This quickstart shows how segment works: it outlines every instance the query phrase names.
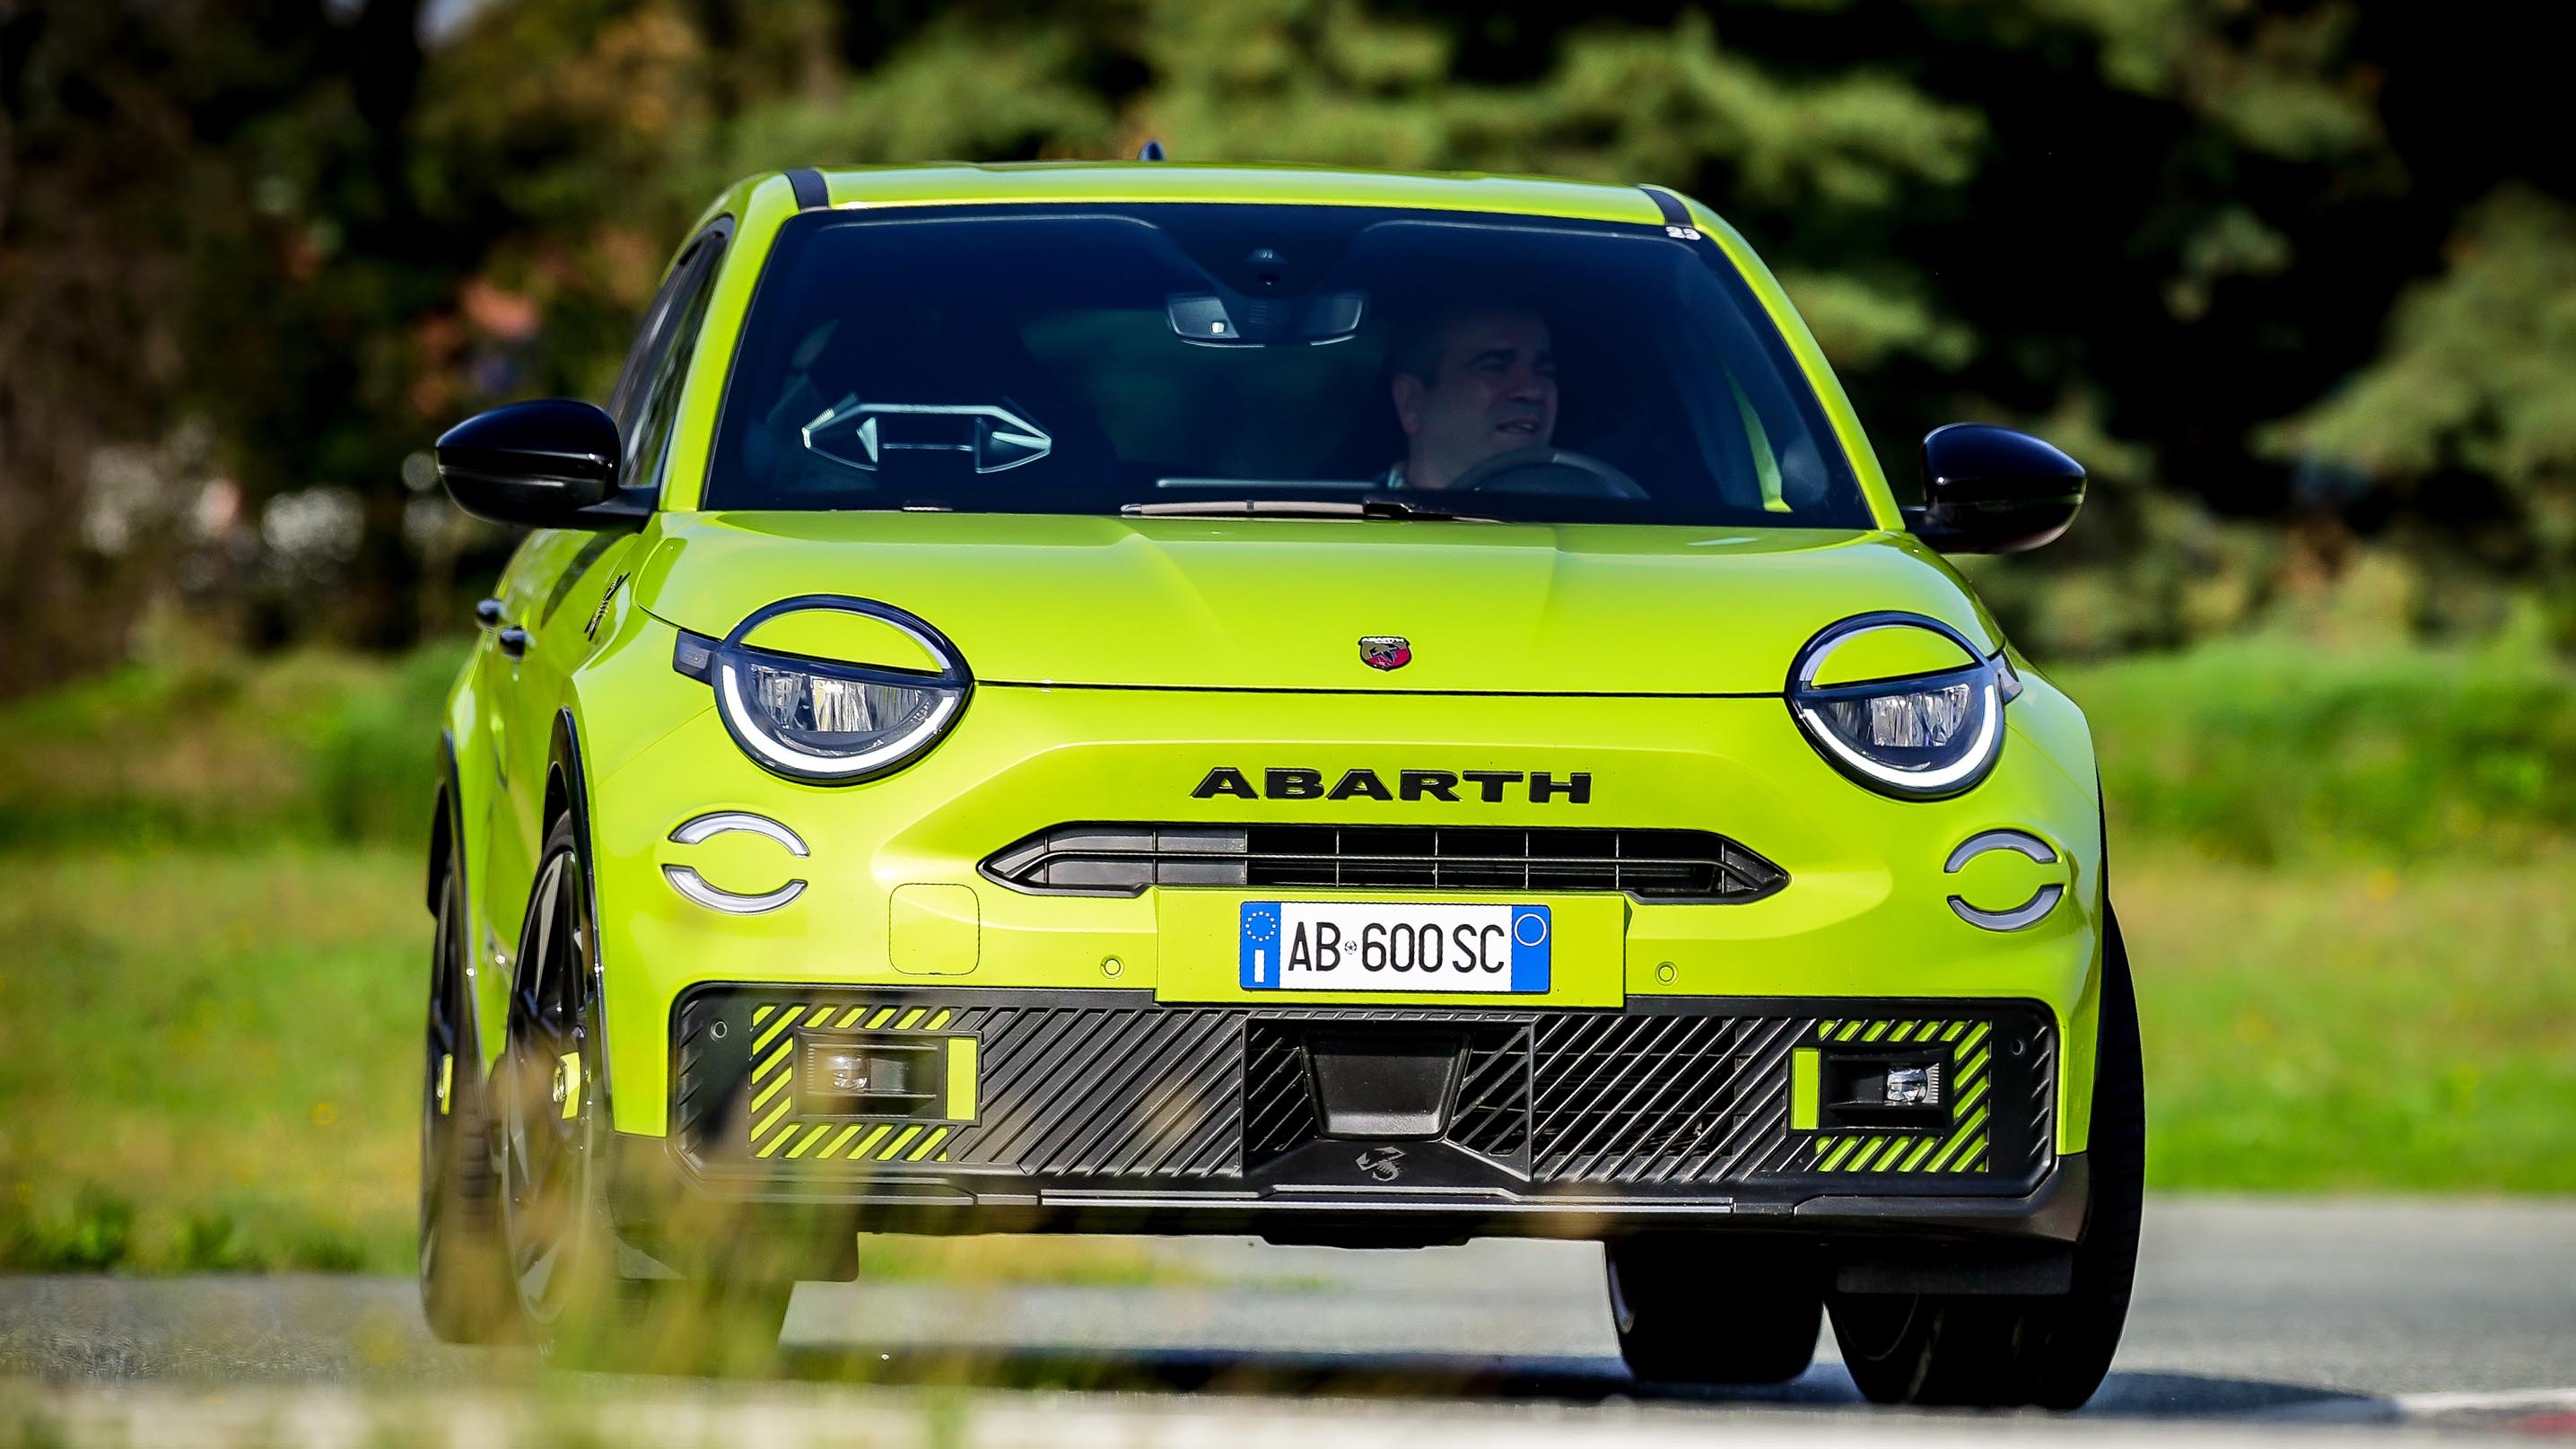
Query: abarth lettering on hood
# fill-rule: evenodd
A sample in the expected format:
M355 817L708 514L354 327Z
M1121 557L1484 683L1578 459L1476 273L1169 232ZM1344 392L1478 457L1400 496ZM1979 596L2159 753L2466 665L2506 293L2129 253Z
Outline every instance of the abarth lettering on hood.
M1582 771L1565 772L1473 769L1461 770L1401 769L1384 776L1369 767L1345 770L1327 786L1325 773L1317 769L1273 767L1250 772L1226 766L1213 767L1190 793L1195 799L1229 798L1283 800L1432 800L1458 804L1462 788L1487 804L1504 801L1507 791L1524 791L1532 804L1558 800L1575 806L1591 803L1592 775Z

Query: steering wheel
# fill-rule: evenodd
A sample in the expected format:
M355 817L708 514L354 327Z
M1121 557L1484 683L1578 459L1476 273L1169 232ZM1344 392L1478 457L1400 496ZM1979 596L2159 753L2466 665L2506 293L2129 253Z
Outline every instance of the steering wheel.
M1543 446L1508 451L1484 459L1461 474L1451 485L1454 491L1643 500L1651 496L1622 470L1598 458L1566 449Z

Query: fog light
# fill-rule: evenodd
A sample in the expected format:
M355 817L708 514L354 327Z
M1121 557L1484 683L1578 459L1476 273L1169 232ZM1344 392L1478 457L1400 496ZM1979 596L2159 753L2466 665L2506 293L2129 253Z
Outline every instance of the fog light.
M1890 1066L1885 1073L1883 1101L1890 1106L1931 1106L1940 1103L1940 1067L1936 1064Z
M805 1045L802 1093L798 1105L802 1114L917 1117L943 1117L946 1095L947 1038L888 1038L811 1039Z

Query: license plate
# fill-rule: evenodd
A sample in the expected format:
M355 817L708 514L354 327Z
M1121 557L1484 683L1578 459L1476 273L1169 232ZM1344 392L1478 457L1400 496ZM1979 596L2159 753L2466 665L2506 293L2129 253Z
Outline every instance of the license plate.
M1551 910L1542 905L1351 902L1244 902L1240 909L1241 985L1248 990L1510 993L1544 993L1549 989L1552 936Z

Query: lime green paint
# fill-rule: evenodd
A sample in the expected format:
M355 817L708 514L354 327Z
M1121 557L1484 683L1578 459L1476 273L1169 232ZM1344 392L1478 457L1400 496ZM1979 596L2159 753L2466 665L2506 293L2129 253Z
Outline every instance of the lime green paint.
M1902 625L1891 625L1858 631L1836 642L1817 668L1812 682L1824 686L1901 678L1962 668L1976 661L1953 640L1933 630Z
M1797 1048L1792 1053L1791 1091L1789 1124L1792 1131L1813 1131L1818 1126L1820 1086L1820 1050L1816 1048Z
M1060 162L987 165L964 164L836 169L823 173L830 202L835 209L929 206L952 204L1211 203L1356 206L1460 211L1655 224L1662 215L1651 199L1637 188L1539 178L1468 174L1430 175L1284 166Z
M1741 424L1745 430L1750 456L1757 475L1766 511L1786 513L1793 509L1786 498L1777 458L1757 411L1740 383L1730 374L1728 380Z
M803 1007L791 1007L759 1033L755 1040L752 1051L755 1056L765 1051L790 1027L803 1012Z
M805 609L782 614L762 622L744 637L743 643L761 649L824 660L908 670L936 672L941 663L910 634L883 619L834 609Z
M568 710L585 772L605 995L606 1091L621 1131L666 1131L671 1010L699 982L1142 990L1170 1002L1239 999L1233 905L1256 892L1163 889L1131 898L1027 895L984 880L976 863L1031 830L1081 820L1681 827L1723 830L1788 870L1791 887L1751 905L1655 905L1612 895L1550 895L1569 943L1543 1004L1611 1004L1667 993L1847 1000L1851 1019L1883 999L2016 998L2044 1003L2065 1032L2058 1148L2082 1150L2090 1095L2103 896L2092 747L2081 711L2025 663L2001 758L1982 785L1946 802L1895 801L1859 787L1819 759L1779 697L1793 656L1819 629L1863 611L1908 610L1944 621L1986 651L2003 640L1956 570L1907 536L1848 404L1777 283L1725 224L1694 210L1785 332L1887 532L1272 519L1208 520L898 514L702 514L694 511L717 401L760 264L793 203L782 178L739 185L709 210L736 225L682 398L663 511L634 536L531 535L505 573L499 597L535 639L524 661L479 648L451 698L483 1044L492 1053L540 842L556 712ZM676 627L723 636L761 605L800 593L857 593L913 610L954 640L979 681L950 735L906 769L858 786L798 784L755 767L721 726L709 688L672 670ZM978 201L1211 200L1437 207L1655 222L1654 205L1636 190L1541 182L1179 167L938 167L831 175L836 207ZM1493 769L1591 775L1591 800L1247 801L1190 794L1212 768L1325 772ZM2068 899L2037 927L1997 936L1956 918L1942 864L1958 841L1996 827L2034 831L2061 846ZM720 915L680 898L660 868L684 863L728 890L809 881L796 901L762 916ZM788 824L811 848L804 859L752 838L678 847L670 831L710 810L752 810ZM1384 675L1359 664L1357 638L1392 631L1413 640L1414 662ZM814 620L774 635L831 658L875 650ZM784 1090L754 1113L757 1150L783 1152ZM973 965L953 978L905 973L917 934L929 959ZM1361 1000L1457 1006L1467 998L1393 995ZM848 1152L937 1150L916 1138ZM791 1029L793 1008L761 1024L772 1040Z
M1906 543L1883 535L1829 530L1494 524L1287 518L1249 520L849 512L667 516L631 588L642 609L694 632L723 637L755 609L784 596L858 590L918 614L950 637L980 680L1244 688L1779 694L1796 650L1817 631L1863 607L1903 609L1945 621L1987 650L2000 643L1951 577ZM1400 629L1413 643L1414 660L1397 674L1358 668L1357 638Z
M1620 912L1624 995L2021 996L2051 1003L2064 1021L2089 997L2099 886L2097 866L2080 858L2068 905L2034 929L2001 937L1969 927L1948 911L1942 861L1958 839L2003 824L2091 828L2092 790L2031 744L2026 696L2007 714L2012 733L1994 774L1971 794L1945 802L1898 802L1858 789L1818 759L1777 699L1479 699L1392 692L1361 707L1350 697L981 686L952 734L917 764L865 786L808 786L763 773L730 742L702 685L671 672L671 627L642 616L581 681L600 715L650 713L662 728L630 750L591 749L591 799L620 1127L661 1130L660 1082L670 1005L690 983L719 980L866 985L912 981L864 943L888 940L896 887L940 882L974 890L981 922L975 986L1147 988L1165 992L1165 970L1234 990L1236 955L1228 933L1215 954L1176 960L1159 918L1173 890L1132 898L1032 896L991 885L974 868L992 850L1042 826L1083 819L1423 821L1427 802L1248 802L1190 797L1209 768L1288 761L1334 774L1357 767L1390 772L1426 761L1593 774L1592 817L1645 826L1724 825L1792 873L1793 889L1743 907L1642 905L1621 898L1563 897ZM659 873L684 850L666 839L675 823L711 808L755 809L794 827L813 852L795 866L812 884L796 902L764 916L724 917L683 901ZM1573 807L1466 798L1435 817L1464 824L1547 824ZM2077 1067L2090 1062L2085 1037L2069 1043Z
M960 1035L948 1039L946 1070L946 1115L953 1120L971 1122L976 1121L979 1103L978 1099L979 1039L970 1035Z
M910 975L961 976L975 971L979 954L979 906L975 887L963 884L911 883L897 887L890 898L889 957L896 970ZM906 1016L899 1026L911 1029L923 1013L917 1011Z

